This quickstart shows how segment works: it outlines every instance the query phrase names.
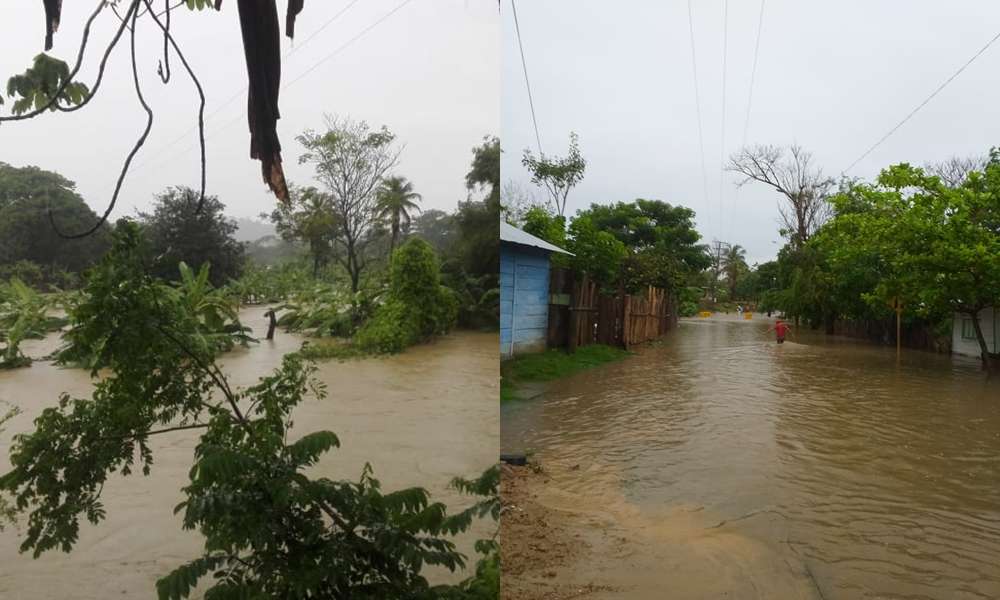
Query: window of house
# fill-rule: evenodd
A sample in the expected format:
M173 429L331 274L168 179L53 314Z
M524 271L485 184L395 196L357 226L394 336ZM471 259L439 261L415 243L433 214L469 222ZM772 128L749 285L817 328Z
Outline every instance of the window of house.
M962 318L962 338L968 340L977 340L974 326L972 320L967 318Z

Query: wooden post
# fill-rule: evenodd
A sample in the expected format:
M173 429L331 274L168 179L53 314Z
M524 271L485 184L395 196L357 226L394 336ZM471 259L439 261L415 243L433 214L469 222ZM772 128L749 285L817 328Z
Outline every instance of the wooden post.
M897 361L901 356L901 307L897 298L895 307L896 315L896 335L897 357Z
M571 354L575 352L577 345L579 332L580 304L580 300L583 284L585 282L579 282L573 286L573 290L570 301L569 312L569 321L567 345L567 352Z
M624 295L622 303L622 346L625 350L629 350L631 331L630 333L631 303L632 297L628 295Z

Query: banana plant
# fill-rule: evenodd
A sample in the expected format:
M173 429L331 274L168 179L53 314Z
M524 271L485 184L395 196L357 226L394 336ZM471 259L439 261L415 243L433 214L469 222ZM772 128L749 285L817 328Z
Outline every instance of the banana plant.
M0 342L3 346L0 350L0 367L13 368L30 365L31 359L23 355L20 349L20 343L26 339L40 339L50 331L60 328L64 321L50 315L51 305L48 299L14 277L0 289Z

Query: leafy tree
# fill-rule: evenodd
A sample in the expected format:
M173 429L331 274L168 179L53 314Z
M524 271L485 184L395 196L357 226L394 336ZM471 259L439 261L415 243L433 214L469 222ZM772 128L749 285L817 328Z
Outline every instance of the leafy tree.
M55 220L63 227L89 227L99 220L97 216L77 193L73 182L58 174L32 166L19 168L0 162L0 266L11 267L19 262L28 261L41 267L40 278L51 283L59 272L79 273L95 263L109 247L109 228L103 227L95 235L85 239L69 240L61 238L53 227L50 218Z
M499 139L495 136L485 136L483 144L473 149L473 160L471 168L466 177L467 186L469 190L480 189L487 189L487 201L498 206L500 199L500 156L501 152Z
M567 261L573 270L587 274L591 279L606 288L613 288L620 279L623 264L629 254L628 247L609 232L599 230L588 215L580 215L572 221L569 228L570 239L566 245L567 250L574 254Z
M544 187L550 196L555 212L561 216L565 216L565 209L569 192L583 179L586 167L586 161L579 152L578 137L576 133L571 132L568 156L562 158L556 157L548 158L543 154L536 158L528 148L524 152L522 163L532 174L532 183Z
M181 263L200 266L205 263L212 264L210 280L214 286L219 287L228 281L239 277L244 263L244 246L235 239L236 221L224 215L225 206L216 196L206 196L201 211L196 210L199 203L198 191L183 186L170 188L156 196L152 213L140 213L140 219L149 241L149 250L154 258L152 272L163 279L175 280L179 278Z
M694 212L687 208L655 200L638 199L630 203L622 202L611 205L594 204L585 211L580 211L576 218L588 218L596 229L610 233L627 247L631 254L626 265L627 286L633 290L649 285L675 291L685 286L689 275L701 271L709 266L711 262L705 246L699 243L700 237L693 224Z
M568 246L567 240L566 221L565 217L556 215L541 207L533 207L525 213L522 229L526 232L564 249Z
M398 352L409 346L433 336L447 333L454 325L457 318L458 304L453 291L441 285L438 260L429 244L419 238L411 238L394 252L390 272L390 286L386 301L377 308L372 318L358 332L355 337L356 344L365 351L384 353Z
M375 257L367 248L378 236L378 190L386 176L397 164L401 150L395 147L395 136L384 127L373 131L366 122L326 116L326 131L320 133L309 129L297 138L307 151L300 157L300 163L313 165L317 179L325 189L337 226L333 239L334 255L350 276L352 293L359 290L362 274Z
M261 215L272 221L282 239L288 242L300 241L307 244L312 262L314 278L318 277L320 269L328 264L333 255L333 239L340 226L329 196L312 187L298 188L290 185L290 202L277 205L270 215Z
M421 199L421 195L413 191L413 184L400 176L392 176L383 181L382 186L378 191L378 197L376 209L378 218L389 221L391 233L390 248L390 256L395 249L400 235L401 227L408 227L412 220L411 212L420 212L417 202Z
M984 173L972 171L961 187L953 188L920 169L902 163L881 172L876 185L860 190L870 204L870 211L844 216L857 225L863 238L887 266L870 296L871 301L883 304L892 298L899 298L908 309L921 315L945 311L965 315L972 321L980 347L984 368L990 368L990 355L978 316L981 310L996 303L1000 294L1000 178L1000 158L994 151Z
M204 552L156 582L158 595L163 600L185 599L202 579L211 579L205 598L312 598L353 599L461 597L461 586L431 586L420 572L429 564L457 569L466 563L448 536L465 529L484 509L483 502L451 516L420 487L385 493L367 465L356 481L310 478L305 471L340 442L333 432L317 431L289 441L292 411L309 393L321 398L326 391L310 377L314 369L297 354L287 355L278 369L247 389L233 389L198 333L192 315L177 297L162 293L165 285L149 274L143 264L140 228L122 220L116 227L114 248L88 278L80 336L91 343L111 372L96 379L91 399L77 399L63 393L58 406L45 409L35 421L35 430L17 437L10 451L11 471L0 477L0 488L14 496L17 508L28 513L21 550L38 555L55 548L70 552L78 539L81 517L97 525L107 516L100 494L111 473L152 475L155 457L148 439L181 430L201 430L183 500L177 507L186 529L198 529L205 538ZM490 489L491 471L465 489L474 492Z

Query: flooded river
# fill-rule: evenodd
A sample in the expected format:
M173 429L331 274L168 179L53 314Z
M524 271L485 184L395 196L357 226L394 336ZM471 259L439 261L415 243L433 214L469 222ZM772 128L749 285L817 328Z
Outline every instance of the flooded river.
M413 485L428 488L433 498L459 510L470 502L447 487L453 476L476 476L495 461L498 443L498 342L496 334L460 332L392 357L357 361L320 363L318 378L327 385L328 396L325 400L308 399L293 412L294 436L326 428L338 434L342 447L329 452L311 474L337 479L357 479L366 460L371 463L386 492ZM171 511L181 499L180 488L186 484L198 432L180 432L151 438L155 460L150 477L111 478L103 492L108 519L97 527L82 522L80 540L71 554L50 551L37 560L17 552L20 537L15 526L0 532L0 598L11 600L154 598L156 578L200 554L203 538L196 532L182 531L180 518ZM59 369L48 363L36 363L30 368L0 372L0 399L18 405L23 413L8 423L0 439L0 470L7 470L11 435L31 428L31 421L44 408L55 404L61 391L86 398L91 386L86 372L76 369ZM219 361L234 385L249 386L276 367L284 354L297 349L304 338L279 332L276 340L228 353ZM492 534L492 527L483 521L460 539L460 547L474 562L473 540ZM241 318L263 336L263 307L245 310ZM24 345L30 355L44 354L58 344L56 339ZM454 581L464 575L445 572L432 573L432 579Z
M504 451L533 451L551 478L540 500L575 517L583 540L596 525L614 533L616 557L596 555L560 572L560 577L598 577L631 593L599 597L744 598L786 597L927 599L1000 598L1000 379L987 380L975 360L905 350L898 364L894 349L809 333L793 333L785 345L776 345L764 322L717 318L686 321L658 343L637 350L637 355L552 384L536 399L503 406L501 444Z

